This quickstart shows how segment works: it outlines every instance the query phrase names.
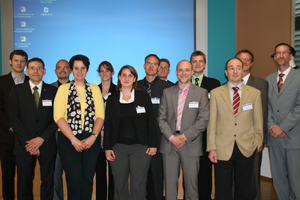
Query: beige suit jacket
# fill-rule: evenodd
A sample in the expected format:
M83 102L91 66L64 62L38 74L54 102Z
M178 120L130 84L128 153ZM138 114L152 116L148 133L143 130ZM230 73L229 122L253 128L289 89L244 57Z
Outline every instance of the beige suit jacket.
M242 84L242 92L237 116L235 117L229 90L228 83L211 91L210 106L210 117L207 132L208 133L207 140L207 151L213 150L217 150L217 159L225 161L229 160L232 154L235 142L236 142L240 151L245 157L249 157L252 155L256 148L258 149L262 143L263 137L263 120L261 100L261 96L260 91L250 86ZM253 106L248 106L248 111L245 107L246 104Z

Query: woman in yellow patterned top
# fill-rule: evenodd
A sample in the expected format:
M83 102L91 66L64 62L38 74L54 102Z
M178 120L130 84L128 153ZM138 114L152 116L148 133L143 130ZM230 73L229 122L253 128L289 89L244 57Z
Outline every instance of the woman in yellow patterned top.
M81 55L76 55L71 58L69 62L74 78L72 82L60 86L57 92L54 103L54 119L59 128L58 139L58 150L62 161L66 176L68 195L68 200L76 200L91 199L93 184L93 179L97 158L99 154L101 143L101 138L98 136L102 128L104 120L104 108L103 99L99 87L96 85L87 83L85 79L90 63L88 57Z

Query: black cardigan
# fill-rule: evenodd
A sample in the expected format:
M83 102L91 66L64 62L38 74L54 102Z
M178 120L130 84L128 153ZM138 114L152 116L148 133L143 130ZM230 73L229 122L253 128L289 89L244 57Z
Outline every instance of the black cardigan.
M135 90L135 94L134 105L135 108L140 107L144 107L146 112L144 113L139 113L135 112L135 126L136 130L139 140L142 145L148 145L148 147L157 147L157 139L155 125L155 120L153 111L153 107L149 95L144 91L139 90ZM112 148L116 143L119 131L120 115L120 104L119 100L120 96L120 92L112 94L108 99L106 106L105 115L104 130L105 134L104 135L104 150L112 150Z

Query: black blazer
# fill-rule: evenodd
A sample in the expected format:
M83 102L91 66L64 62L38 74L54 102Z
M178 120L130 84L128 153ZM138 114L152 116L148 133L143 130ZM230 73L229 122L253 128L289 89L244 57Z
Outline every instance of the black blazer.
M205 76L204 75L201 83L201 86L199 87L206 89L208 92L209 94L211 90L216 88L220 86L221 86L220 81L216 80L218 79L210 78Z
M116 85L111 82L109 90L110 93L112 94L117 92L116 89ZM101 83L98 85L99 87L102 94L102 83ZM107 98L106 101L103 97L104 103L108 100Z
M166 81L162 80L161 80L157 75L155 84L151 92L151 98L161 98L164 88L165 89L175 85ZM138 88L139 88L143 91L147 91L148 86L145 85L146 80L146 76L144 79L137 81ZM161 135L160 129L156 120L155 120L157 136L157 146L159 150L161 139ZM159 106L161 104L152 104L154 111L154 115L155 119L157 119Z
M14 155L30 155L25 149L26 142L36 137L40 137L44 139L44 143L42 145L39 149L41 154L52 154L56 153L56 146L55 133L57 129L57 126L53 119L53 104L57 88L53 86L47 84L43 82L40 98L38 109L36 107L34 98L28 81L27 82L19 85L13 86L9 98L9 108L10 120L13 130L15 134L15 138ZM52 105L47 106L43 105L43 100L50 100Z
M135 90L135 94L134 105L135 108L140 107L144 107L146 111L145 113L139 113L139 115L136 111L135 120L135 126L138 137L141 144L146 145L150 148L151 147L157 147L157 138L155 128L155 121L152 104L148 94L146 92L139 90ZM118 136L119 132L120 114L120 101L119 103L120 95L120 91L111 95L107 102L106 107L105 113L104 132L105 132L104 137L104 150L112 150L112 148L116 143Z
M9 118L9 108L8 104L9 100L9 96L11 89L15 84L12 77L11 72L7 74L0 77L0 142L3 143L14 143L15 139L14 134L8 130L12 127L11 126ZM28 76L25 76L25 78L24 82L28 81L29 80Z

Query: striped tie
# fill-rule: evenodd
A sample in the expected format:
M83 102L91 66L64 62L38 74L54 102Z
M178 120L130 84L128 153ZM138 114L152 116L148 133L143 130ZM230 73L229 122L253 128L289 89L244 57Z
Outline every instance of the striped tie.
M199 78L195 78L195 86L199 86Z
M240 104L240 99L238 91L239 87L232 87L233 91L234 89L233 100L233 108L235 116L237 116L239 104Z
M279 75L279 79L277 84L278 88L278 92L279 94L282 87L283 83L283 78L281 78L285 75L282 73L280 74Z
M184 90L183 91L183 87L180 92L179 98L178 101L177 115L176 130L179 131L181 130L181 122L182 114L186 98L185 91L186 93L186 89Z

